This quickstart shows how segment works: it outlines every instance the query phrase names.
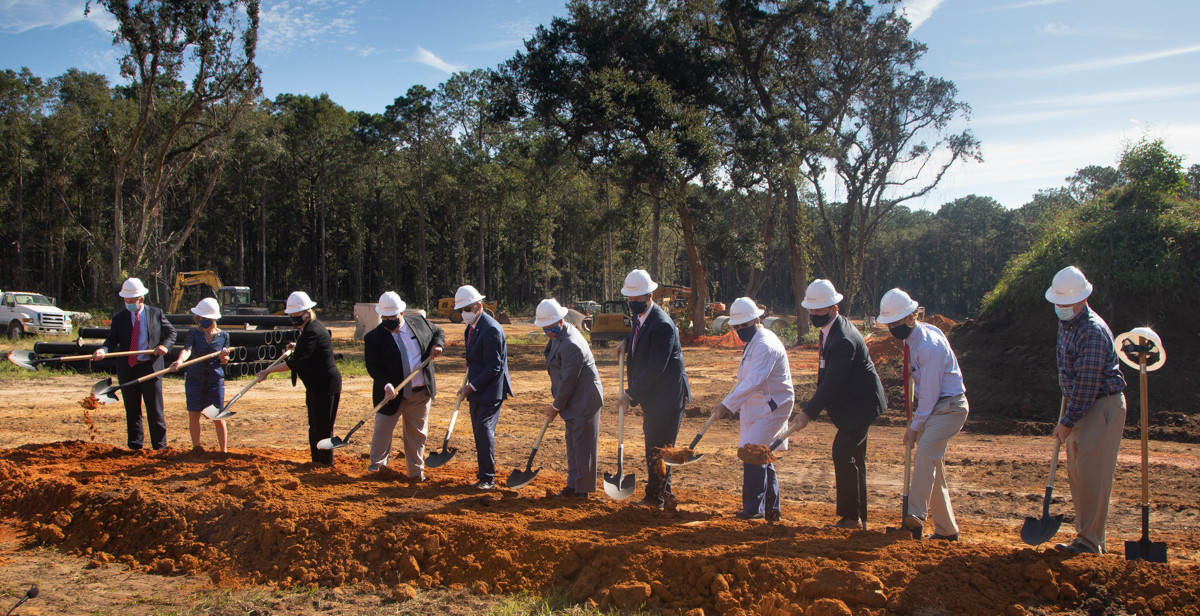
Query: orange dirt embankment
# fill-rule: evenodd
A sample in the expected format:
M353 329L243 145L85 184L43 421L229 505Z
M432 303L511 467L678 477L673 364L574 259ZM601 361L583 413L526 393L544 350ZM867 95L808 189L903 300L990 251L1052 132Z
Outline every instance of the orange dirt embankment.
M220 585L265 584L281 586L371 584L389 595L402 583L463 587L489 593L544 592L561 587L577 600L625 610L642 604L671 613L798 615L817 612L880 616L939 607L959 615L1023 613L1025 608L1059 612L1074 610L1091 598L1145 613L1200 614L1197 565L1127 562L1116 556L1077 557L1000 545L912 541L907 534L817 528L803 524L744 522L718 512L736 502L732 495L700 491L681 494L680 511L669 512L610 501L598 493L589 500L540 497L563 478L545 470L526 492L503 490L482 494L469 487L475 468L454 464L431 470L429 482L413 485L366 479L354 460L342 457L337 468L316 468L294 460L307 452L253 450L247 453L129 452L104 445L73 441L0 451L0 509L7 521L46 544L90 558L96 568L115 562L164 575L206 573ZM787 514L797 520L814 519L814 512L794 505Z
M903 356L903 342L891 335L885 328L881 328L867 344L870 355L873 362L880 362ZM944 333L948 333L957 326L956 322L939 314L935 314L921 322L937 327Z

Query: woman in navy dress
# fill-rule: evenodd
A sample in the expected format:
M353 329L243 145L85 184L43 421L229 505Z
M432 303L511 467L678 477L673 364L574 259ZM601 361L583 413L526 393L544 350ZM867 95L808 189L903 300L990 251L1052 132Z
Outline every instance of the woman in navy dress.
M221 317L219 306L214 298L205 298L191 310L196 326L185 336L184 349L170 367L173 372L192 355L201 356L220 351L220 356L186 367L185 394L189 420L189 431L194 451L203 451L200 439L200 429L201 411L211 405L222 407L224 403L224 373L222 365L228 362L229 346L229 334L217 327L217 320ZM227 452L227 432L224 420L213 420L220 452Z

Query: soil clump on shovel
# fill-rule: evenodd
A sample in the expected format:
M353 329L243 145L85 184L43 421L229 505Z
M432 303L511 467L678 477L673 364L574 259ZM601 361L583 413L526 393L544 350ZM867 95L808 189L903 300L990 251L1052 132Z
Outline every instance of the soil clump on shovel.
M750 444L739 447L737 454L738 459L747 464L754 464L759 465L772 463L778 459L770 450L767 446L756 444Z
M691 448L683 447L660 447L657 452L663 460L680 464L685 463L694 452Z

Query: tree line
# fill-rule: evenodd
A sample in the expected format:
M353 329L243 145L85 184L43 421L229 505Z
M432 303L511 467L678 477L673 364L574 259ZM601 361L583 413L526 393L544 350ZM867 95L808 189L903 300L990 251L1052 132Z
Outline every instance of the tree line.
M523 312L548 295L566 302L614 299L627 271L644 267L660 282L692 286L693 315L707 303L749 295L783 313L805 315L798 303L809 280L827 276L846 294L855 313L868 312L888 288L902 284L931 309L958 317L973 315L1011 257L1027 248L1043 211L1085 198L1074 192L1116 181L1099 167L1013 211L986 197L966 196L933 212L910 210L956 162L982 159L972 133L948 128L970 115L953 84L916 68L926 47L908 37L909 25L893 4L855 1L575 0L567 15L537 29L520 53L493 70L461 71L435 88L407 87L381 114L347 110L325 95L262 96L256 62L257 2L220 0L97 0L88 8L113 12L124 84L76 69L48 79L24 70L0 74L0 231L8 254L0 267L5 287L42 291L70 305L108 306L125 276L140 276L152 289L151 300L164 306L175 272L211 268L228 284L249 285L262 303L303 288L326 310L345 314L348 306L396 289L411 306L430 309L461 284L473 284L511 312Z

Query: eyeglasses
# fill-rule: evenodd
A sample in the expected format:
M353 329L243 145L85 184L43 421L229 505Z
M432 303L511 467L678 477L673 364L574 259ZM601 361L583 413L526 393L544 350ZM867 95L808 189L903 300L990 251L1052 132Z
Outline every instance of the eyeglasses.
M731 326L733 330L737 330L755 326L757 324L753 321L745 323Z

